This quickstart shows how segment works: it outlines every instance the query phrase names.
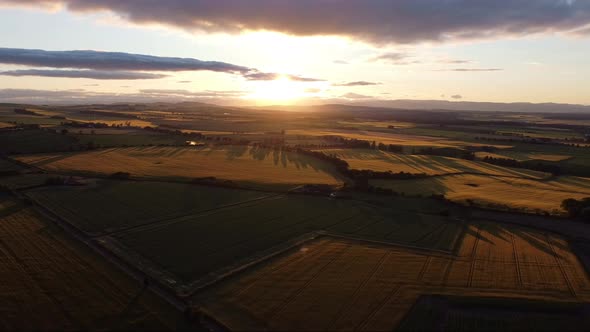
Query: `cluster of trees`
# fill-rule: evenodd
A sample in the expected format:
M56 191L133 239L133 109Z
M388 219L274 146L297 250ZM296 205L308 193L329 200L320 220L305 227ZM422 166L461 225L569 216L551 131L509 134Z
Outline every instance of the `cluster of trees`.
M35 116L42 116L42 115L33 111L28 110L23 108L15 108L14 111L14 113L19 114Z
M539 162L525 161L519 161L514 159L506 158L496 158L487 156L482 159L482 161L487 163L505 167L520 168L529 169L549 173L553 175L558 175L562 174L562 170L560 166L551 164L547 164Z
M391 144L378 143L378 144L374 141L363 140L351 138L346 138L341 136L333 135L322 136L322 138L328 141L337 143L339 146L343 146L349 148L355 148L376 149L384 151L403 153L403 146Z
M580 200L578 200L571 198L563 200L561 204L562 208L567 211L568 215L573 218L580 218L585 221L590 221L590 197L587 197Z

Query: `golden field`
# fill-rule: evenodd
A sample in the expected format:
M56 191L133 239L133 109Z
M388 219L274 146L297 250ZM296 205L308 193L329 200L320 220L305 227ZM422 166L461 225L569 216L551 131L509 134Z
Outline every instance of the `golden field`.
M390 188L394 191L411 195L420 195L443 194L448 199L463 202L469 199L484 205L491 204L505 205L510 207L530 210L539 209L544 211L561 210L560 205L563 200L569 198L579 199L590 196L590 179L586 178L567 176L542 180L519 178L511 178L482 175L449 175L422 179L406 180L371 180L370 183L375 187Z
M298 129L296 130L287 130L287 134L292 135L323 136L329 135L345 137L345 138L372 141L385 144L401 145L420 148L423 147L452 147L475 146L494 146L498 148L510 148L510 145L487 144L471 143L438 137L396 133L381 132L362 130L351 130L327 129L323 130L319 129Z
M543 178L548 176L546 173L523 169L513 169L480 162L448 157L427 155L412 155L400 154L377 150L363 149L323 149L318 150L330 155L335 155L348 162L351 169L367 169L377 171L385 171L413 173L424 173L430 175L435 175L459 173L471 173L530 178Z
M535 153L513 152L506 152L506 155L501 155L493 153L487 152L476 152L475 154L477 158L482 158L489 157L505 159L505 158L509 158L521 161L530 160L535 160L550 161L555 162L560 161L567 160L572 158L572 156L566 155L551 154Z
M102 330L121 329L142 329L148 326L157 329L175 329L174 311L154 296L143 290L140 282L134 281L113 268L89 250L66 236L53 226L48 224L29 208L25 208L16 204L0 204L0 269L0 330L77 330L98 329Z
M245 146L224 146L200 148L190 147L141 147L100 150L78 153L67 153L19 156L18 160L50 171L61 172L69 172L73 171L106 174L118 172L127 172L134 176L144 177L189 179L201 177L211 177L256 185L275 185L286 187L309 183L318 184L341 184L339 176L331 165L315 158L291 152Z
M420 295L435 294L480 297L502 297L581 302L590 300L590 283L583 266L571 250L567 242L559 237L518 228L483 223L471 225L467 228L462 244L454 254L432 253L393 246L385 246L348 240L324 238L303 246L297 251L279 258L270 263L228 280L194 299L200 308L232 330L292 330L307 331L340 330L389 331L395 329Z

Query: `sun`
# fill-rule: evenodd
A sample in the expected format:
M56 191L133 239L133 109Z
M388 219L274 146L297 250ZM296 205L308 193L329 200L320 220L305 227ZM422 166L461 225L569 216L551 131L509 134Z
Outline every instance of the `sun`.
M276 80L268 81L252 82L251 90L254 92L246 96L247 99L251 99L265 103L275 103L288 104L306 96L306 87L300 82L295 82L286 77L282 77Z

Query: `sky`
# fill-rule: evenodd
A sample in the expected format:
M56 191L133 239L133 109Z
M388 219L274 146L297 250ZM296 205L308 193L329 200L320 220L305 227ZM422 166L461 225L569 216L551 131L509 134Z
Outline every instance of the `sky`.
M167 1L145 0L0 0L0 102L57 103L61 102L172 101L192 100L234 105L314 104L332 102L370 102L376 100L419 99L455 101L590 103L590 0L414 0L410 1L358 0L249 0L171 0Z

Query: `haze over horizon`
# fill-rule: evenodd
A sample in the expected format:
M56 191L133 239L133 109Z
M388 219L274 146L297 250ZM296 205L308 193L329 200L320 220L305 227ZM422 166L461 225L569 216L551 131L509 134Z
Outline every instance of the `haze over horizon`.
M72 0L0 0L0 28L7 32L0 43L0 102L35 103L82 103L103 100L107 102L196 101L232 105L304 105L334 103L369 105L386 105L396 100L558 103L590 105L590 2L577 0L503 1L434 0L404 1L323 1L320 7L316 1L168 1L164 2Z

